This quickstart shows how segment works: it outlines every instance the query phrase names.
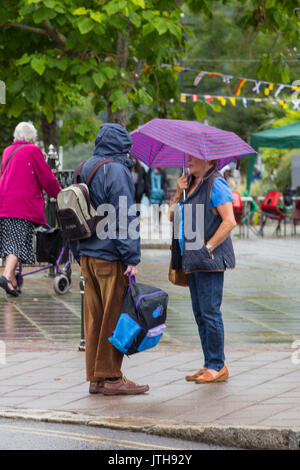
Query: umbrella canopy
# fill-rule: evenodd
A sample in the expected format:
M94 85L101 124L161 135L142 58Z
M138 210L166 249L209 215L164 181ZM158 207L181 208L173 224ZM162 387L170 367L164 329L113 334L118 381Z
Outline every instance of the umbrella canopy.
M132 132L131 135L133 143L130 152L135 157L142 161L147 165L151 167L180 167L187 166L187 156L191 155L198 158L206 160L218 160L218 167L219 169L226 165L231 161L256 152L246 143L234 133L221 130L195 121L191 121L164 119L155 118Z

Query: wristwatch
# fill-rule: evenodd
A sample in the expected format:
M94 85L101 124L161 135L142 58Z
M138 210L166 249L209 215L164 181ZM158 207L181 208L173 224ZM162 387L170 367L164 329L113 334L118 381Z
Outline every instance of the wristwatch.
M213 258L213 249L211 245L207 244L205 246L211 258Z

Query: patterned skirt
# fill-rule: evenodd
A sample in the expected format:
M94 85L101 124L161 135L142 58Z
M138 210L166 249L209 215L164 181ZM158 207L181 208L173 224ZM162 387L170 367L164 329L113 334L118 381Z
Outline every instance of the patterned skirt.
M23 264L35 264L35 259L33 249L33 231L35 226L33 222L24 219L16 218L8 218L2 217L0 220L0 258L5 259L10 254L15 255Z

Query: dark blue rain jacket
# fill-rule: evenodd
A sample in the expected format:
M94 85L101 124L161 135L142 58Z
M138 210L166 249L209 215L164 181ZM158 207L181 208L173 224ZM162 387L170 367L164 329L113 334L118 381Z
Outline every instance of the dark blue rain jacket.
M135 190L133 180L129 169L134 165L128 154L132 143L130 135L120 124L106 123L101 128L95 140L95 147L93 156L84 164L81 175L84 182L93 166L101 159L112 159L115 161L106 163L98 169L89 186L91 202L96 209L102 204L110 204L114 207L116 216L116 239L107 238L102 240L96 235L88 239L77 242L77 247L72 242L72 250L77 260L84 255L111 261L120 260L126 265L137 265L140 261L140 242L138 221L134 215L127 216L122 205L121 214L119 212L119 208L120 196L126 197L126 203L128 208L134 204L134 198ZM137 239L131 238L129 227L130 223L138 235ZM122 232L120 232L120 224L121 222Z

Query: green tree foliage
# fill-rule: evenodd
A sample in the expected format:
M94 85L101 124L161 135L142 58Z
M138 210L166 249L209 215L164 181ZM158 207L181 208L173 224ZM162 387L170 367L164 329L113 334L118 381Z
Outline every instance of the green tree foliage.
M56 110L80 105L80 100L93 94L92 103L97 115L104 107L108 112L108 120L127 124L129 102L137 112L140 108L154 106L154 100L159 100L163 92L166 102L171 89L176 93L177 75L171 70L155 70L163 63L178 63L179 56L186 47L180 22L181 2L175 3L169 0L77 0L21 0L14 2L3 0L0 15L0 34L1 46L0 63L2 74L1 78L6 82L8 98L4 113L8 118L17 118L26 110L37 110L44 115L49 123L53 122ZM90 134L90 127L85 131L82 124L77 135L84 139Z
M239 1L233 0L225 2L225 6L218 2L214 2L213 16L208 20L205 16L200 14L196 18L187 13L184 21L194 33L194 37L189 39L189 48L185 56L184 65L194 70L186 72L182 75L183 83L182 91L192 93L233 96L238 82L236 78L227 83L222 82L220 78L204 77L197 87L193 86L193 81L196 75L196 71L206 70L212 72L219 72L230 76L257 79L279 83L290 83L300 78L300 62L297 58L297 46L299 47L300 30L297 25L297 19L293 14L293 7L292 2L271 2ZM218 124L222 118L215 113L220 112L226 126L234 113L229 113L230 119L226 119L231 105L223 107L217 100L214 103L203 102L194 104L190 107L195 116L203 119L208 114L207 118L213 123L214 119ZM242 89L241 96L265 97L262 90L259 96L252 91L253 83L247 82ZM263 8L265 21L258 21L254 22L253 17L255 10ZM237 102L237 118L232 120L242 122L241 117L243 106ZM285 114L280 109L271 113L270 119L277 118ZM258 130L258 119L254 119L254 126L247 131ZM282 22L280 30L275 26L278 21L278 14ZM264 112L270 112L272 107L267 108L263 105ZM245 137L244 131L241 127L240 137ZM250 111L251 117L257 113ZM261 117L262 113L258 110L257 114Z
M44 141L55 135L50 127L56 127L57 115L72 107L81 108L83 99L90 99L97 117L101 111L106 110L108 120L119 122L130 129L154 116L183 118L187 117L186 110L179 103L180 91L177 72L171 67L183 60L189 43L194 34L193 57L203 57L204 52L218 67L223 57L237 58L233 72L246 72L272 80L279 80L286 83L293 77L287 59L292 53L291 45L299 40L299 30L297 20L293 13L295 5L291 0L219 0L215 2L207 0L62 0L2 0L0 14L0 61L1 79L5 81L7 89L7 104L1 107L1 119L21 119L25 113L42 115L42 129ZM70 119L60 134L63 142L69 127L73 141L88 141L94 128L93 119L75 123L76 114ZM256 51L253 45L259 43L262 56L258 67L238 68L238 64L244 53L255 55ZM184 23L182 15L183 8L189 8L193 15L200 13L199 28ZM205 109L197 103L192 118L203 119ZM194 46L199 43L198 51Z
M300 78L300 62L297 58L297 45L299 48L299 20L292 14L295 6L292 2L273 2L237 1L233 0L224 4L214 2L213 15L209 19L202 14L193 17L186 9L184 21L195 35L189 39L189 48L184 60L184 66L193 70L182 73L182 91L186 93L233 96L239 80L233 79L228 83L224 83L220 77L204 77L196 88L193 84L197 72L203 71L218 72L235 77L243 77L281 83L290 83ZM203 100L194 103L188 98L187 103L182 106L190 119L204 120L209 124L236 133L245 140L249 141L251 133L272 127L275 121L282 122L291 106L286 110L280 106L267 103L257 104L249 103L248 109L244 107L241 101L236 100L235 108L228 99L224 107L216 98L212 103ZM262 86L259 96L252 91L253 83L247 81L242 89L241 96L266 98ZM241 159L241 168L243 173L247 172L248 159ZM282 92L280 96L290 101L290 93ZM276 157L275 167L279 165L278 154L270 152ZM274 170L272 164L269 169Z

